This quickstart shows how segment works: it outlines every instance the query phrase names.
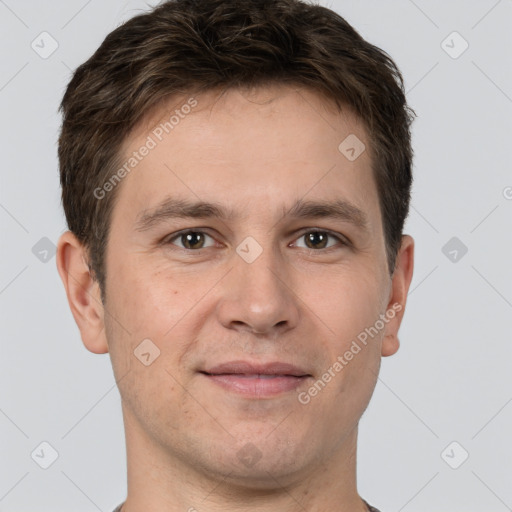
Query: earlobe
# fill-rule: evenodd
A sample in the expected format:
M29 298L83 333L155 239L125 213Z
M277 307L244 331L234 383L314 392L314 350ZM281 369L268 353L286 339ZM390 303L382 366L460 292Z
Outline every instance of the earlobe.
M385 357L390 356L394 354L398 351L400 343L397 335L386 335L383 340L382 343L381 355Z
M400 344L398 336L398 332L404 315L408 292L412 279L414 263L414 239L408 235L403 235L400 249L397 256L395 272L393 274L391 288L385 317L389 319L386 325L385 334L382 341L381 356L391 356L397 352Z
M87 264L87 251L72 232L67 231L59 238L56 261L58 271L65 288L69 305L74 318L80 331L83 343L88 350L94 353L100 354L108 352L108 346L104 326L104 312L99 285L92 277Z

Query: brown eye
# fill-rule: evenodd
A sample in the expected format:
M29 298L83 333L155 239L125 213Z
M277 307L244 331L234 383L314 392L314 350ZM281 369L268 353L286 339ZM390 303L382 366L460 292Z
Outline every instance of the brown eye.
M329 248L337 244L342 246L347 244L339 237L331 233L326 231L319 231L311 231L307 232L300 236L297 240L304 240L304 245L299 244L295 244L296 246L314 250L323 249Z
M316 249L321 248L325 248L328 239L328 235L324 233L320 232L312 232L305 235L306 244L309 248Z
M187 231L177 235L167 241L182 248L192 250L196 250L206 248L205 242L207 238L214 239L205 233L200 231Z

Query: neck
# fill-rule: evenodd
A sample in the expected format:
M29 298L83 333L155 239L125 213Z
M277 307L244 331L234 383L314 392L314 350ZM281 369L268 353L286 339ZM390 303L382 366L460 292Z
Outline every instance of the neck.
M273 512L277 510L284 512L321 512L327 510L339 512L368 512L367 507L357 493L356 472L357 427L343 440L329 458L306 470L302 469L292 476L272 475L269 471L267 481L256 487L232 474L213 474L174 453L148 436L133 417L124 411L127 454L128 486L127 498L121 512L137 512L141 510L151 510L155 512L240 512Z

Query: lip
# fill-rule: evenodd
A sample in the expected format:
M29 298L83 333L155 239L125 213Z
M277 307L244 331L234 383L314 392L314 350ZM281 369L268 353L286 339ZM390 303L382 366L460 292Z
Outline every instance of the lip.
M217 365L200 372L211 382L227 390L250 397L261 398L274 396L293 391L312 376L306 371L292 364L281 362L260 363L244 361L232 361Z

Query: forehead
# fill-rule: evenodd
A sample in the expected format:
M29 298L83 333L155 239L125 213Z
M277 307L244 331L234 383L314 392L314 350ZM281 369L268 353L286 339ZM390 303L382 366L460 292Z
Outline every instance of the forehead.
M331 100L303 87L279 84L249 88L214 89L198 94L177 96L160 103L149 110L125 141L124 150L126 156L149 136L159 148L152 155L162 155L166 148L173 148L175 159L179 159L186 146L194 145L194 154L187 154L189 158L199 157L205 152L219 150L227 157L241 157L248 163L250 156L289 158L295 156L299 159L305 156L314 157L314 149L317 153L326 151L334 156L339 157L339 144L346 136L355 135L369 147L367 134L362 122L349 106L343 106L341 112ZM265 152L254 155L250 150L263 148ZM238 141L244 142L242 147L234 145Z
M248 89L213 90L196 95L175 97L152 109L133 131L124 144L122 160L139 158L124 180L118 202L129 206L134 213L150 209L171 193L177 196L213 201L249 211L252 206L261 209L262 203L280 212L299 199L351 197L352 202L367 210L377 199L370 158L368 137L362 122L347 108L339 112L333 103L315 93L302 88L280 85ZM362 154L353 159L345 153L347 142ZM142 158L132 156L145 147L150 147Z

